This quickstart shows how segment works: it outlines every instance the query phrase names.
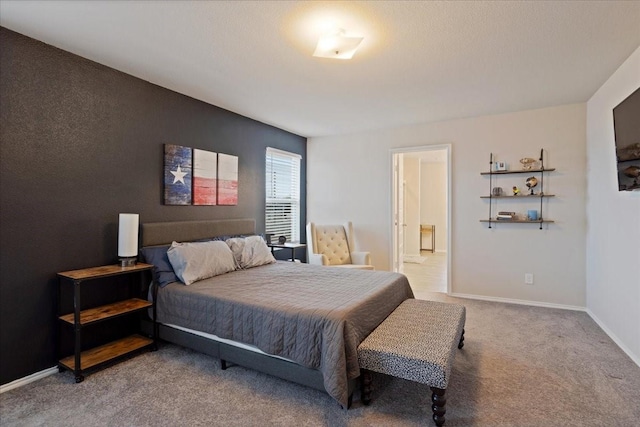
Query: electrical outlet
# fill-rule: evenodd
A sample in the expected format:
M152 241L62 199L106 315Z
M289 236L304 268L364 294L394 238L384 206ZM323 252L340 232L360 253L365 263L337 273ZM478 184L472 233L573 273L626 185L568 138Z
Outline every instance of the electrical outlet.
M524 278L525 284L532 285L533 285L534 281L534 277L533 273L525 273L525 280Z

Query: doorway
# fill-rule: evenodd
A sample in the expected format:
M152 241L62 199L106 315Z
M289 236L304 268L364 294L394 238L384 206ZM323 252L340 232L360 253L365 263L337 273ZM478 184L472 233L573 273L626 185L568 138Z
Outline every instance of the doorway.
M392 251L392 270L406 275L417 297L422 293L435 292L450 292L450 223L451 146L447 144L396 149L391 151L392 172Z

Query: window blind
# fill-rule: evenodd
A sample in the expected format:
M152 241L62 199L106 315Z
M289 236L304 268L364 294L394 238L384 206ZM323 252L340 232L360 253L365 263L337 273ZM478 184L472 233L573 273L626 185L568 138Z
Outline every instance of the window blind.
M285 235L288 241L300 241L300 167L301 155L267 147L266 156L266 177L265 232L277 236Z

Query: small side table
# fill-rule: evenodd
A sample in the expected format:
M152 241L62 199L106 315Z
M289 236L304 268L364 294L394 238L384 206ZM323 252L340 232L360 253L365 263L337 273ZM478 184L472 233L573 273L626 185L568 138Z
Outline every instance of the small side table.
M421 224L420 227L420 250L427 250L433 253L435 250L435 225L425 224ZM431 248L423 248L422 245L422 237L425 232L431 234Z
M297 249L302 248L306 249L307 245L302 243L291 243L287 242L283 244L273 243L267 245L271 248L272 254L277 250L283 250L287 249L291 250L291 257L290 261L296 261L295 253Z

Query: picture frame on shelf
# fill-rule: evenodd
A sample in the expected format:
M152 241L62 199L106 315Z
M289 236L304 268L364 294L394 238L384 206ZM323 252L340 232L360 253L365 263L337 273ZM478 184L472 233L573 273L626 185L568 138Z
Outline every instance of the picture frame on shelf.
M507 164L506 162L502 162L496 161L494 164L494 171L507 171Z

